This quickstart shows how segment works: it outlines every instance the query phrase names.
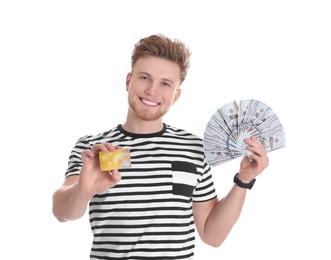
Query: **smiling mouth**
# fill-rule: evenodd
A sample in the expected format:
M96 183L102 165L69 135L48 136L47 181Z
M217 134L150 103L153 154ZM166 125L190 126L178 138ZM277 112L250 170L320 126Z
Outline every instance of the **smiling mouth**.
M157 106L160 104L157 102L152 102L152 101L141 98L139 99L145 104L151 106Z

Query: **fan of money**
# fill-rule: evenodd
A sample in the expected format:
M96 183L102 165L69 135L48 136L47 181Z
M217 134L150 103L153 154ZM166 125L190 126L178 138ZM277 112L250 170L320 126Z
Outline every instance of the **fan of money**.
M243 140L252 136L256 136L264 146L267 152L269 152L284 147L285 143L284 129L279 119L269 106L262 102L254 99L240 100L239 104L235 101L228 103L216 110L210 119L205 129L203 141L204 143L204 151L207 160L211 166L215 166L236 158L244 156L250 157L252 153L246 149L246 144Z

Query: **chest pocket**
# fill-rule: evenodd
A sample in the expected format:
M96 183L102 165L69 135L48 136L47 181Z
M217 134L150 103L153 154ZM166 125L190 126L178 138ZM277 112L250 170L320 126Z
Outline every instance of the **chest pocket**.
M196 167L194 164L186 162L178 161L174 161L170 164L172 164L172 193L176 195L181 195L189 197L191 197L194 189L197 183L197 176L198 176Z

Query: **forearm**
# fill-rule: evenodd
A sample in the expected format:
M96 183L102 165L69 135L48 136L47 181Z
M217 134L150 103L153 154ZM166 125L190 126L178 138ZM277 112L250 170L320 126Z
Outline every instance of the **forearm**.
M62 186L54 193L53 198L53 214L58 220L62 222L79 219L81 217L85 214L89 200L90 198L82 196L79 192L78 187L78 183L75 183L69 186Z
M214 206L206 222L204 232L204 238L205 242L213 246L217 247L221 245L224 241L237 221L241 213L244 203L246 195L247 190L234 185L226 197L225 197Z

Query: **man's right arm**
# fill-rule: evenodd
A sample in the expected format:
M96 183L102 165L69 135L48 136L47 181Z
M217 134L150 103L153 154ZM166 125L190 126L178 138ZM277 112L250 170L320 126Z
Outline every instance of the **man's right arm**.
M60 222L64 222L81 218L85 214L89 201L92 197L88 197L81 194L79 190L79 180L80 176L76 175L67 178L59 189L56 190L53 195L53 214Z
M102 144L96 144L90 149L84 150L81 154L83 164L81 169L79 175L74 175L67 177L61 187L54 192L53 197L53 215L61 222L79 219L85 214L90 199L96 194L107 191L110 188L114 187L121 179L121 175L117 169L112 170L111 173L108 171L100 171L99 157L98 155L99 151L113 151L122 147L114 146L110 143L104 143Z

